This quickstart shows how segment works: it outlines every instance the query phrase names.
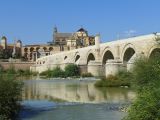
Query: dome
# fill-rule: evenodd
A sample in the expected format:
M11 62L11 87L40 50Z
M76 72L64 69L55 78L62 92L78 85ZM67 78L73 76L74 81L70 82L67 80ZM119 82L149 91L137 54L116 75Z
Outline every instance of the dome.
M22 43L22 41L21 40L17 40L17 43Z
M85 32L87 31L83 28L81 28L76 32Z

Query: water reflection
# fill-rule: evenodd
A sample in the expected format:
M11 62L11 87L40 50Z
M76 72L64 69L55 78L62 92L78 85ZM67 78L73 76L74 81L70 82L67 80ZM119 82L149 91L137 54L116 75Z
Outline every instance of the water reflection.
M87 81L69 80L29 80L25 81L23 96L23 99L26 100L40 100L59 101L77 102L88 103L95 103L110 102L114 103L125 102L132 100L135 96L135 94L132 90L124 88L95 88L94 86L94 82L92 81Z

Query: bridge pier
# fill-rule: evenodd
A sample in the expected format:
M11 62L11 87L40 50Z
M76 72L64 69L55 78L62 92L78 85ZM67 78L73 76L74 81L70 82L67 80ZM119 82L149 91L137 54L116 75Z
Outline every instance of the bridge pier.
M126 71L127 70L125 64L124 66L123 62L115 60L109 60L106 62L105 69L105 75L106 77L110 75L114 75L118 73L120 71Z
M103 76L103 74L102 63L99 61L90 61L88 64L88 73L90 73L94 76Z

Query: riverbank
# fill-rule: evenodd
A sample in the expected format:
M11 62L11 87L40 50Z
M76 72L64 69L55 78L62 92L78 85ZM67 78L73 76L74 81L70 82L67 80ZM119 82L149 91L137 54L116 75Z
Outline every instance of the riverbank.
M96 87L131 87L131 85L133 81L132 80L133 76L132 73L123 71L120 72L115 75L110 75L106 78L107 77L102 77L101 80L97 81L95 84Z

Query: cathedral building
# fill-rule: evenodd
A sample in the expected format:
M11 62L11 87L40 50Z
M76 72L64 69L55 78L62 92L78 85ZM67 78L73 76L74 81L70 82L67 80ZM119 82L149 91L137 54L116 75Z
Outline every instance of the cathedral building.
M7 43L7 39L4 35L1 39L0 46L0 58L1 60L4 59L6 60L10 58L20 59L23 61L28 61L32 62L37 60L36 59L41 57L53 54L60 52L67 51L84 47L90 46L95 44L95 37L93 36L89 36L87 31L83 28L81 28L75 32L73 33L63 33L58 31L57 28L58 27L55 27L53 33L53 39L51 42L44 44L36 44L26 45L22 46L22 42L19 40L15 41L13 44L9 44Z
M83 28L81 28L75 32L73 33L63 33L58 31L57 27L55 27L53 33L53 40L47 44L28 45L23 46L22 49L22 56L23 56L25 60L30 61L34 61L38 58L44 56L51 55L49 54L54 54L60 52L67 51L84 47L90 46L95 44L95 36L89 36L87 31Z

